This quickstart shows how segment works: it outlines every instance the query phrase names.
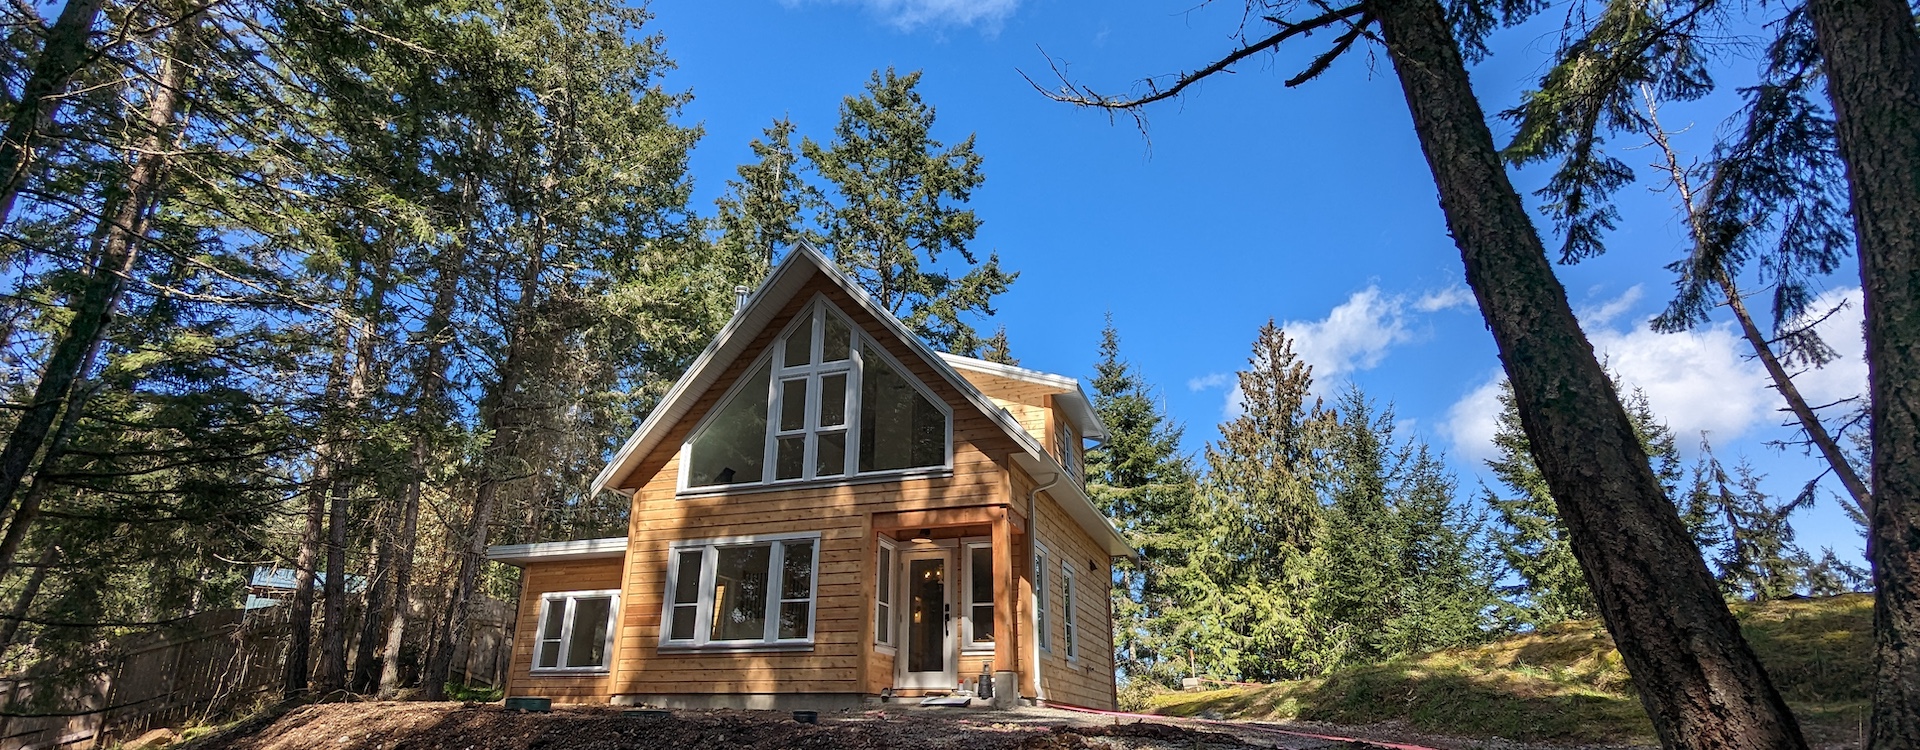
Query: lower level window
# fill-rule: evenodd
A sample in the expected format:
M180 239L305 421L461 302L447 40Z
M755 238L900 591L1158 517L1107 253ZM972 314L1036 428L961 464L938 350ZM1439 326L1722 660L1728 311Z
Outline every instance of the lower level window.
M749 538L675 543L669 562L666 624L662 637L662 645L693 647L741 647L811 643L815 608L818 535L801 538Z
M565 670L602 671L607 668L613 641L613 622L618 610L616 590L597 591L554 592L543 595L537 635L534 670Z

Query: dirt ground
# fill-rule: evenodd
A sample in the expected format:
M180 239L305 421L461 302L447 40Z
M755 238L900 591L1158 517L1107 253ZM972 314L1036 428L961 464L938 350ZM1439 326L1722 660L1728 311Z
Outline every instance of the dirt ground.
M513 712L495 704L367 702L308 705L269 721L250 722L187 744L193 750L610 750L617 748L790 748L849 749L878 748L978 750L1219 750L1248 747L1272 747L1302 750L1359 750L1378 746L1297 736L1259 725L1197 725L1172 721L1144 722L1049 709L1026 708L1010 711L894 707L821 713L818 725L801 724L782 711L679 710L662 719L629 718L616 707L556 707L552 713Z

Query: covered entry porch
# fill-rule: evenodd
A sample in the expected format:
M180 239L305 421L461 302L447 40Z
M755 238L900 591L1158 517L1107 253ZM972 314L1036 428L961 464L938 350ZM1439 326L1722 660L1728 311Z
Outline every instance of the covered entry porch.
M1032 592L1025 571L1028 537L1026 518L1005 504L879 513L873 516L873 611L867 681L871 692L908 697L949 693L963 687L981 694L991 692L995 706L1015 706L1022 694L1033 695L1023 676L1021 654L1030 652L1030 634L1024 622Z

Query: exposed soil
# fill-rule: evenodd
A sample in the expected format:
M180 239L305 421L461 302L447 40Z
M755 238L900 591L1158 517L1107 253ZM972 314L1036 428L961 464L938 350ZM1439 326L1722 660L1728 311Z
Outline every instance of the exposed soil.
M1249 747L1279 747L1306 750L1332 750L1363 746L1285 735L1257 727L1198 728L1157 722L1141 722L1042 709L1006 711L900 708L822 712L818 724L801 724L783 711L681 710L659 719L629 718L617 707L558 707L549 714L512 711L495 704L367 702L322 704L299 707L268 723L256 722L188 743L190 750L606 750L633 748L797 748L842 749L883 748L977 750L1222 750Z

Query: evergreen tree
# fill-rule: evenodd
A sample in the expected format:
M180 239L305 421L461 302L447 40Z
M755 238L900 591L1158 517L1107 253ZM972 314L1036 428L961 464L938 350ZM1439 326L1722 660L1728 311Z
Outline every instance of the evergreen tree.
M1139 559L1119 561L1114 570L1113 601L1116 667L1130 680L1148 680L1174 685L1187 666L1170 609L1178 595L1167 574L1188 565L1191 548L1208 543L1194 535L1195 477L1188 458L1179 451L1183 428L1172 421L1154 399L1151 386L1137 369L1121 357L1119 337L1110 317L1103 331L1093 382L1095 410L1110 432L1104 442L1087 452L1088 492L1140 552Z
M719 234L714 249L732 265L740 269L739 275L753 283L764 277L776 261L777 248L802 239L821 239L803 235L803 209L818 203L821 198L802 178L798 156L791 142L795 127L791 120L781 117L763 130L763 139L755 139L749 145L757 161L737 167L738 179L727 181L727 193L716 201L717 216L712 220Z
M1497 601L1480 523L1455 505L1455 483L1424 443L1396 438L1392 408L1378 410L1357 386L1348 386L1332 409L1338 418L1328 431L1321 487L1325 508L1325 532L1314 559L1317 571L1313 606L1322 644L1339 663L1371 663L1395 656L1472 642L1486 637L1485 618Z
M1766 601L1786 597L1811 586L1807 576L1815 564L1809 555L1794 545L1795 534L1788 517L1811 504L1813 496L1803 494L1788 502L1778 502L1760 488L1761 477L1743 460L1730 474L1703 441L1700 465L1696 472L1695 491L1698 501L1714 515L1721 534L1718 545L1703 545L1703 552L1709 551L1726 595L1753 601Z
M1208 671L1257 681L1321 672L1328 660L1313 641L1308 603L1315 585L1310 557L1321 529L1321 510L1315 491L1316 445L1330 418L1311 394L1311 366L1298 359L1287 336L1270 320L1255 339L1248 369L1238 373L1238 393L1242 414L1220 425L1221 439L1205 449L1207 472L1202 488L1205 506L1201 517L1218 551L1218 560L1203 558L1210 567L1196 571L1206 579L1188 581L1188 603L1194 609L1185 617L1214 620L1197 626L1217 639L1208 642Z
M949 148L931 136L936 111L919 94L920 72L900 74L891 69L874 73L862 95L844 99L833 139L825 145L803 138L801 151L829 186L820 224L835 261L883 307L899 317L908 328L938 350L971 355L980 349L982 341L965 317L993 314L992 303L1019 275L1002 271L996 253L981 263L970 246L980 223L972 210L962 207L985 179L972 135ZM966 270L956 276L939 263L948 255L958 255Z
M1496 477L1513 495L1506 498L1485 487L1482 492L1499 521L1493 532L1499 551L1523 583L1506 587L1507 595L1519 605L1522 620L1536 626L1592 617L1599 612L1557 506L1534 459L1511 389L1503 382L1500 398L1501 408L1494 440L1499 456L1486 462ZM1683 471L1672 431L1657 420L1643 392L1637 390L1623 402L1641 444L1655 470L1655 475L1670 504L1679 496ZM1695 547L1702 546L1698 535L1711 532L1706 526L1694 524Z

